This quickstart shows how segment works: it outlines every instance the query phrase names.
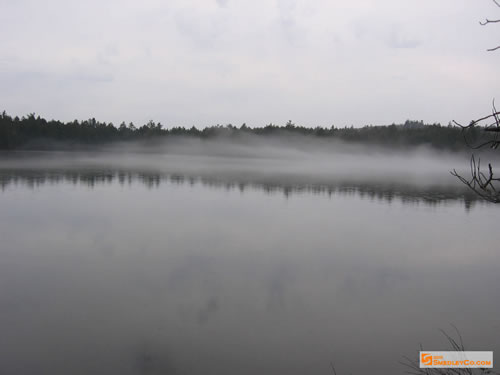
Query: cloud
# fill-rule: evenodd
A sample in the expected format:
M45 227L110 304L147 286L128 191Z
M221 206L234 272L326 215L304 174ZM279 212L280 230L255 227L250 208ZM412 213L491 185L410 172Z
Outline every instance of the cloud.
M415 48L419 47L422 43L421 41L407 36L401 32L396 31L392 31L387 39L387 45L392 48Z
M216 3L222 8L223 8L227 7L229 0L216 0Z
M314 126L380 124L404 121L410 117L446 123L452 118L473 118L487 110L500 84L495 56L482 51L497 43L496 34L478 26L477 21L492 11L487 1L457 4L451 0L436 1L426 0L413 4L394 0L350 2L346 0L245 1L241 0L174 0L167 2L156 0L140 3L130 0L101 2L93 0L82 3L72 1L52 0L47 4L34 1L6 2L0 18L0 78L3 84L0 99L4 109L17 116L36 111L47 117L65 120L95 116L104 121L144 123L152 118L169 126L201 126L219 123L262 125L272 122L282 124L291 118L297 123ZM486 87L473 79L453 81L438 61L462 61L453 65L453 77L484 75L492 80ZM44 96L40 95L40 85L44 85ZM88 105L75 105L75 99ZM481 71L470 70L480 66Z

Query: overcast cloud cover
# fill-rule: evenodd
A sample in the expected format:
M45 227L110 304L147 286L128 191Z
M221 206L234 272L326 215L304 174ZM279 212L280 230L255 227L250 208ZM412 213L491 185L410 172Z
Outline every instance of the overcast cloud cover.
M102 121L143 123L152 119L165 125L202 126L227 123L260 126L271 122L283 125L288 119L307 126L386 124L402 122L409 118L445 124L452 119L466 122L489 111L492 99L498 96L500 52L485 52L500 43L500 27L494 24L483 27L477 22L486 18L500 18L500 9L489 0L223 0L99 0L76 1L64 0L0 0L0 107L13 115L24 115L31 112L65 121L94 117Z

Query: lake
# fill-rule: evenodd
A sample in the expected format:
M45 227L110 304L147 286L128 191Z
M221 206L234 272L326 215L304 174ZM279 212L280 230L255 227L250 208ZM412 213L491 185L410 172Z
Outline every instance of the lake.
M479 201L447 172L463 161L445 157L367 155L358 160L348 153L333 160L317 154L314 159L286 155L232 157L224 154L196 155L167 155L151 153L80 154L44 152L3 154L0 158L0 374L332 374L331 362L339 374L403 374L402 356L416 358L420 343L426 350L446 350L451 347L439 328L456 337L452 324L459 329L467 350L500 350L500 260L499 207Z

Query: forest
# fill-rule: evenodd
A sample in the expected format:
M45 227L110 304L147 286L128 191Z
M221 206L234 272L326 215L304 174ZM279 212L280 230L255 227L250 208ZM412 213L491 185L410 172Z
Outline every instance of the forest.
M57 149L61 144L88 147L123 141L143 141L160 139L164 137L179 136L203 138L225 137L229 138L250 134L258 136L276 136L290 134L326 138L349 142L375 145L394 148L405 148L425 145L444 150L457 151L467 148L463 135L462 129L451 124L444 126L438 123L426 124L421 121L408 120L404 123L378 126L368 125L358 128L352 127L309 127L301 126L289 121L284 125L269 124L262 127L248 127L245 123L238 127L230 124L209 126L202 129L179 127L166 128L162 124L152 121L140 126L123 122L118 127L111 123L100 122L93 118L88 120L67 122L48 120L34 114L21 117L11 116L4 111L0 115L0 150L33 149ZM467 137L472 142L480 137L481 126L469 130Z

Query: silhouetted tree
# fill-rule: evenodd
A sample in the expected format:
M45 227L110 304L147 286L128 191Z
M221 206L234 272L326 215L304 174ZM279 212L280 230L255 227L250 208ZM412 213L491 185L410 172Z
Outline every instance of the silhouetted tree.
M456 127L444 127L439 124L425 124L421 121L407 120L404 124L398 125L394 124L387 126L367 126L359 128L349 127L339 128L333 127L304 127L289 121L283 126L269 124L263 127L252 128L244 124L239 128L230 124L225 126L220 125L210 126L203 129L179 127L164 128L162 124L151 121L139 127L130 122L128 126L123 122L117 128L111 123L102 123L93 118L89 120L81 121L76 120L66 123L54 120L48 121L33 113L21 118L9 116L5 111L0 114L0 149L6 150L17 149L24 149L51 148L60 147L53 141L69 143L73 145L98 145L118 141L146 140L174 136L184 136L204 138L221 137L236 137L252 134L259 136L279 136L288 133L367 144L377 145L394 149L403 149L413 146L427 145L442 149L457 151L466 147L463 143L461 130ZM474 133L475 129L468 132Z

